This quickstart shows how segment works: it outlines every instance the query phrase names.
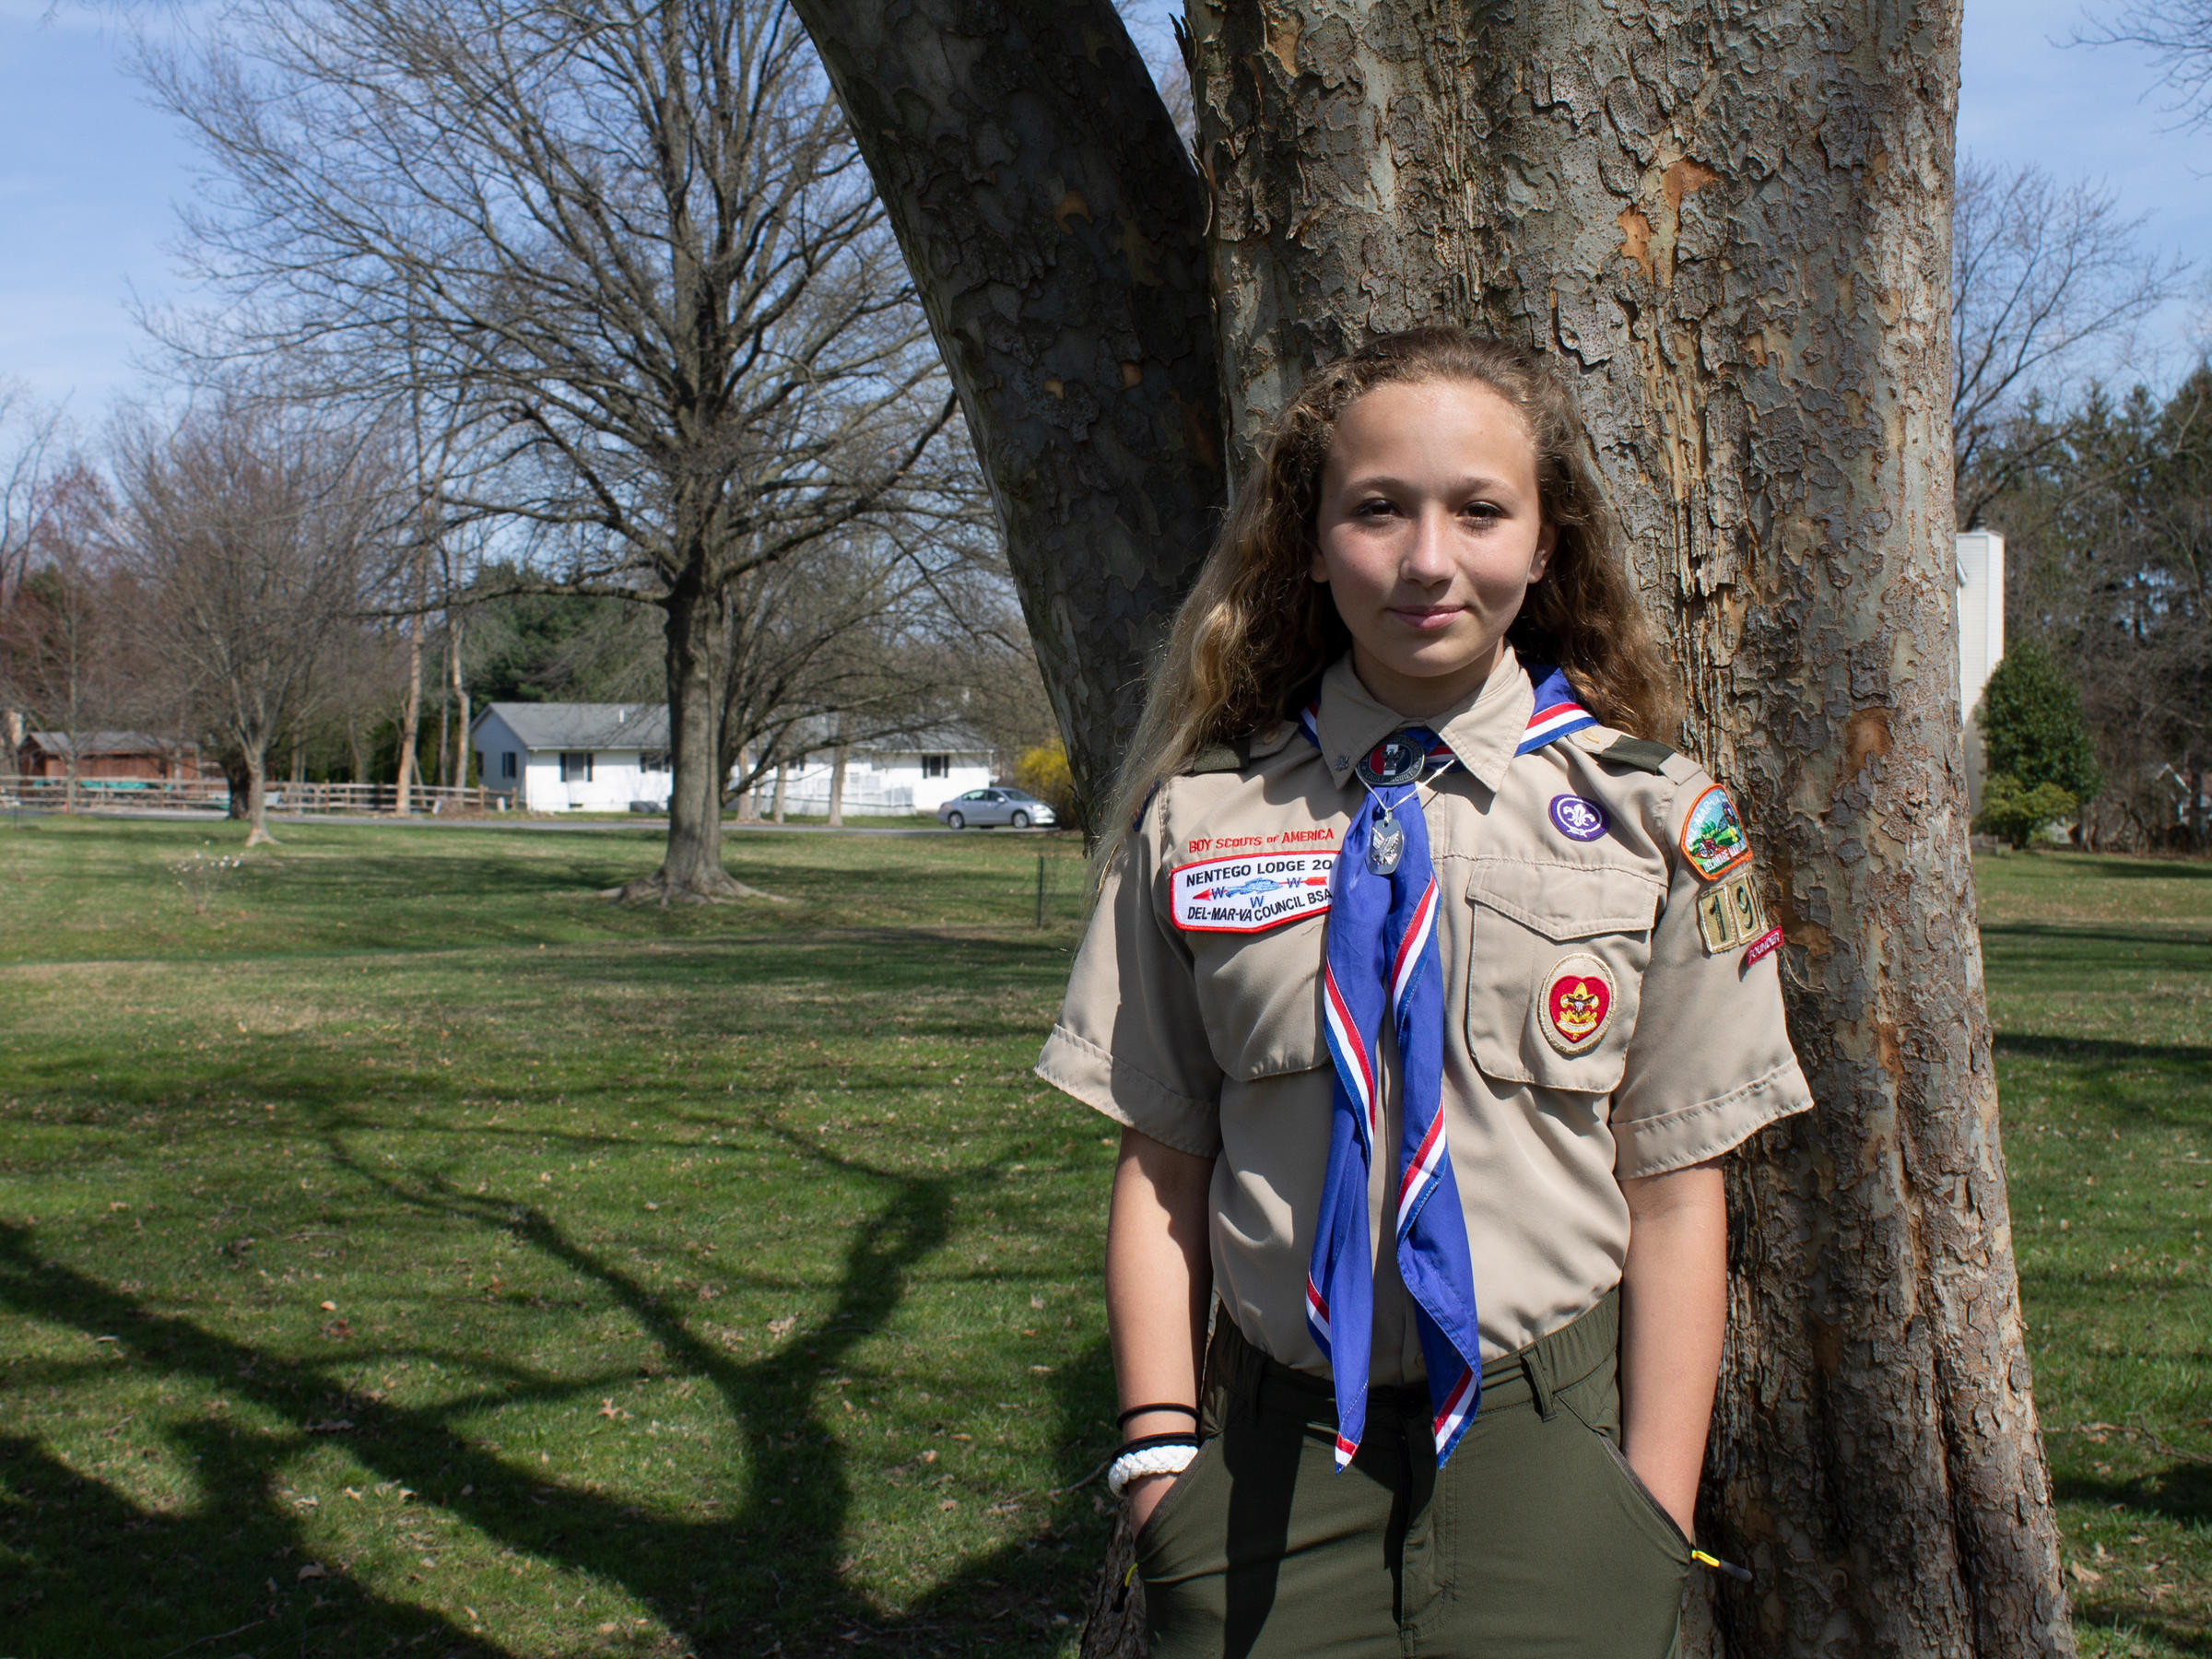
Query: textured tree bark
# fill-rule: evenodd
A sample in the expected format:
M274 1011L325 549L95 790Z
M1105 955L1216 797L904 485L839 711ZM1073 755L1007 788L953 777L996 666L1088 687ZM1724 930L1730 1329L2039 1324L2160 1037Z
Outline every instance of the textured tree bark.
M794 0L826 64L895 226L982 459L1088 824L1137 714L1146 664L1212 534L1223 492L1199 180L1109 0Z
M1819 1103L1731 1159L1733 1330L1700 1521L1714 1548L1758 1571L1749 1590L1720 1589L1712 1615L1733 1655L2068 1655L2073 1650L2018 1302L1968 848L1956 683L1947 279L1959 20L1957 0L1575 1L1508 8L1463 0L1201 0L1192 7L1201 164L1217 189L1211 256L1233 455L1241 455L1305 369L1375 333L1448 319L1540 344L1571 371L1641 580L1690 692L1685 743L1733 789L1780 889L1793 1033Z
M426 624L428 543L418 549L414 573L414 609L409 620L406 689L403 707L394 811L396 816L406 816L411 809L410 787L419 782L418 743L421 698L422 643Z
M719 718L721 605L698 578L675 582L665 603L667 674L671 691L669 835L662 866L653 874L630 882L618 891L624 902L691 902L750 895L754 891L729 876L722 863L723 832Z
M245 845L248 849L260 845L276 844L276 839L268 831L266 820L265 741L242 745L242 763L247 781L247 813L250 828Z

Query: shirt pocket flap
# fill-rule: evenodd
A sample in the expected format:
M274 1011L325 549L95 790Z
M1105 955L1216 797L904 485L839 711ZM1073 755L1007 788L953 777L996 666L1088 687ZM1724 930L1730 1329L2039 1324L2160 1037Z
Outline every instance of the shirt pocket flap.
M1250 935L1190 933L1198 1004L1217 1065L1226 1077L1244 1082L1329 1065L1322 1018L1322 971L1325 945L1325 915L1317 915Z
M1477 862L1468 890L1475 921L1466 986L1465 1029L1469 1051L1479 1070L1494 1079L1583 1093L1609 1095L1619 1084L1638 1012L1642 975L1650 961L1652 932L1666 888L1653 876L1633 867L1485 857Z
M1476 905L1507 917L1547 939L1562 942L1616 933L1647 934L1652 929L1665 886L1641 870L1617 866L1572 865L1549 861L1484 858L1477 860L1468 896Z

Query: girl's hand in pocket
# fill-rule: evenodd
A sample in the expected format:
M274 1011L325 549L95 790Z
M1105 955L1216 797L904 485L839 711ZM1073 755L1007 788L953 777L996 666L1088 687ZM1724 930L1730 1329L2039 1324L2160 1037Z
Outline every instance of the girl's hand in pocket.
M1141 1532L1153 1512L1174 1483L1176 1476L1165 1474L1141 1476L1130 1481L1124 1492L1128 1504L1132 1536Z

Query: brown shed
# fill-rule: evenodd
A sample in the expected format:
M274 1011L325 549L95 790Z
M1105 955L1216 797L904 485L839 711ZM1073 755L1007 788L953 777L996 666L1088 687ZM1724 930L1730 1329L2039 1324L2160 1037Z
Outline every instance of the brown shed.
M194 782L202 776L195 746L167 743L142 733L103 730L76 735L53 732L30 732L15 756L18 774L28 779L65 779L73 748L78 757L78 779L156 782Z

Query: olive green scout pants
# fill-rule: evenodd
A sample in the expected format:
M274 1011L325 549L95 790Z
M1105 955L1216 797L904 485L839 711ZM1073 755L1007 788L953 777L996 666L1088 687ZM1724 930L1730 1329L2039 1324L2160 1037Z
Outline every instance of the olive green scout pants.
M1148 1519L1135 1546L1146 1589L1155 1659L1267 1659L1279 1655L1386 1659L1667 1659L1673 1651L1690 1547L1618 1453L1618 1300L1612 1297L1571 1325L1485 1369L1478 1416L1441 1473L1434 1467L1425 1388L1372 1390L1362 1447L1350 1468L1334 1471L1334 1398L1326 1385L1258 1353L1226 1319L1218 1320L1207 1363L1203 1449Z

